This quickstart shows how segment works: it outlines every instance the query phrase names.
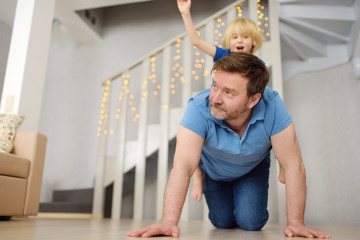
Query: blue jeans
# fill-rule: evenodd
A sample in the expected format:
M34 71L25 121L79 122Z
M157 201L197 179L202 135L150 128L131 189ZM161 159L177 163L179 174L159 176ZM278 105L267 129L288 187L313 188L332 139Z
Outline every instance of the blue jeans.
M270 159L268 158L259 164L247 174L233 181L215 181L206 175L203 184L203 190L209 209L209 219L216 228L233 228L238 226L245 230L253 231L260 230L266 223L268 219L267 203L268 199L269 175Z

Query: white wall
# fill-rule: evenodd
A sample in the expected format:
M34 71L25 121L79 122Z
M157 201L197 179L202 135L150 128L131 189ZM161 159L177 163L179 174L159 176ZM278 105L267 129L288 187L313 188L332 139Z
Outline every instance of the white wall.
M360 138L360 81L352 75L351 63L347 63L321 72L307 73L300 74L284 84L285 101L288 109L293 115L297 133L307 174L307 187L308 191L306 213L306 219L308 223L321 224L360 224L360 209L358 205L360 201L360 189L358 185L360 181L360 176L358 172L360 168L360 150L359 146Z
M5 75L6 68L9 51L11 37L12 29L9 25L0 20L0 69L0 100L1 98L2 92Z

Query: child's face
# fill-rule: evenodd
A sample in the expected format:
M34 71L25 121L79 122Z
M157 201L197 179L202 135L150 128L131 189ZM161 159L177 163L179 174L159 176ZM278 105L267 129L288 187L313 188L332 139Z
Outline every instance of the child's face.
M253 40L251 36L249 35L244 34L238 27L239 26L234 26L234 27L231 39L230 40L230 51L233 52L242 52L251 53L251 50L253 46Z

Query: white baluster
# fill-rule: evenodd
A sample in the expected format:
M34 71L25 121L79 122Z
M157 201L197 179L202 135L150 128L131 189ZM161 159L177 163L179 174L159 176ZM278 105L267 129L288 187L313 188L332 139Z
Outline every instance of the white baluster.
M159 151L158 160L157 186L156 214L156 219L159 220L161 219L163 203L163 199L166 185L167 181L168 171L168 161L169 127L169 123L170 115L169 117L170 99L170 86L171 54L171 45L169 45L164 48L163 54L162 65L162 72L161 79L162 77L161 96L161 111L160 115L161 135Z
M213 58L208 55L206 55L205 58L204 70L208 71L207 72L207 76L205 77L204 88L205 89L210 88L212 84L212 80L211 71L213 64ZM214 20L210 20L205 26L205 32L206 30L205 37L205 41L209 42L209 43L213 44L214 40Z
M125 93L124 94L121 105L121 110L120 117L118 121L117 140L117 146L116 167L114 179L113 193L112 200L112 208L111 219L120 219L121 213L122 198L123 186L123 174L124 164L126 157L126 136L127 116L128 98L129 94Z
M257 22L257 3L258 5L257 1L250 1L252 0L248 1L248 5L249 7L248 12L249 10L249 19L253 20L256 24Z
M192 93L191 94L192 88L192 73L191 75L192 67L192 53L193 47L188 37L185 37L183 41L183 53L182 60L183 72L184 82L182 86L182 106L183 112L185 112L189 98L191 97ZM182 221L188 221L189 219L190 199L191 197L189 193L191 189L191 184L190 184L186 199L185 200L182 211L181 218Z
M227 18L227 24L229 24L229 23L237 18L237 12L236 8L232 8L228 10L226 14Z
M108 130L108 115L110 107L111 92L109 88L109 90L103 90L108 93L106 97L104 93L103 101L102 99L104 105L105 103L105 108L102 109L106 111L102 116L107 116L102 121L101 128L101 133L99 137L99 146L97 154L96 163L96 175L94 187L93 202L93 207L92 212L94 215L98 215L103 216L104 202L104 175L105 167L106 151L108 135L103 133ZM111 84L107 84L103 87L111 87Z
M144 89L140 84L140 90L142 101L140 101L139 117L138 140L138 156L135 170L135 177L134 210L134 219L143 219L144 200L145 182L146 153L147 139L147 133L148 111L148 84L144 84L145 81L148 81L149 67L149 57L143 61L142 66L142 76Z
M282 69L281 53L280 40L279 22L278 7L278 0L269 0L268 6L269 8L269 17L271 46L271 50L270 54L272 62L271 64L272 68L272 86L274 90L278 91L279 95L283 98L283 92ZM278 205L278 210L279 222L282 224L286 224L287 220L286 219L286 197L284 185L277 181ZM279 174L279 168L277 165L277 170L278 170L277 174Z

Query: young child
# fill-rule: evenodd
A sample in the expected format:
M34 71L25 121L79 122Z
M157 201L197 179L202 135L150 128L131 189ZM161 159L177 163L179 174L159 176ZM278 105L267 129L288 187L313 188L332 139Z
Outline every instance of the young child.
M191 0L177 0L177 4L183 20L187 33L192 44L194 46L208 55L212 57L215 61L225 56L231 52L243 52L252 53L261 48L263 39L261 33L257 30L256 25L252 20L244 18L240 18L230 22L226 29L222 43L224 48L220 48L209 43L200 38L194 26L190 12L191 4ZM203 190L202 189L202 183L205 176L201 169L198 167L193 174L193 187L191 195L195 200L200 201L202 197ZM282 168L280 167L279 181L285 184L285 179L282 173Z
M225 56L231 52L242 52L253 53L257 50L261 48L263 39L262 34L258 32L255 24L252 20L244 18L240 18L233 21L228 25L223 39L223 45L224 49L213 45L201 39L198 34L194 26L190 12L191 4L191 0L177 0L178 7L184 22L184 24L190 40L193 45L194 46L208 55L214 58L214 62L215 61Z

